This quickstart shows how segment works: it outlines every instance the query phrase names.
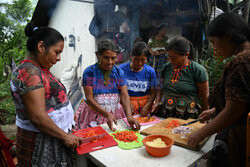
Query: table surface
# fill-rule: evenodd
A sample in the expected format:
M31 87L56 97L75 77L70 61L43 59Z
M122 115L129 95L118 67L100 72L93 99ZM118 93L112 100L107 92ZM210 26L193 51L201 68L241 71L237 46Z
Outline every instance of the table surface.
M171 151L169 155L165 157L158 158L150 156L146 151L144 146L130 150L126 150L122 149L117 146L107 148L86 154L83 155L79 155L79 158L86 156L92 160L93 162L99 166L118 167L126 167L135 165L139 167L158 167L165 166L163 167L170 166L179 167L188 166L192 164L199 159L205 154L211 150L212 148L215 135L212 135L200 150L196 151L174 145L171 147ZM113 126L118 130L122 130L129 129L122 119L118 120L118 125ZM108 127L106 123L100 126L102 126L108 133L112 132ZM146 126L141 126L141 130L149 127L153 125L148 125Z

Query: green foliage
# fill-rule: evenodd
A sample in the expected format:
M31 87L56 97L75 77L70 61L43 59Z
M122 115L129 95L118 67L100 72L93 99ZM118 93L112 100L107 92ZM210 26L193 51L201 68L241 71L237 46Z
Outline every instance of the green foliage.
M15 107L13 103L13 101L11 97L10 91L10 87L9 80L5 82L0 84L0 97L2 97L3 100L0 101L0 109L3 111L0 114L1 114L1 118L0 123L4 124L9 123L13 123L15 120L15 113L16 115ZM6 98L3 99L3 97L4 97Z
M30 0L14 0L12 5L11 6L11 7L6 10L7 15L13 20L15 21L19 21L19 23L24 23L25 25L25 23L30 20L28 20L31 15L32 3L31 4Z
M9 83L10 73L11 71L5 69L9 69L13 59L17 65L27 54L26 47L26 43L27 39L24 33L24 28L27 23L31 17L33 10L32 4L35 1L31 2L31 0L13 0L12 4L7 4L0 6L0 65L0 117L0 123L12 123L15 119L15 108L11 96L10 88Z
M203 55L207 55L200 59L199 60L199 64L200 64L206 68L209 76L209 85L210 91L216 83L220 78L224 69L225 64L229 62L232 58L230 58L222 60L220 58L213 56L213 49L211 48L207 49L203 49Z

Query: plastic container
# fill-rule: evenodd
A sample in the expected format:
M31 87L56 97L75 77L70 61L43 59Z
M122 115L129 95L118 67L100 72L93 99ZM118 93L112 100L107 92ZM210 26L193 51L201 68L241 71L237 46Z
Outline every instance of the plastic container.
M149 136L144 137L142 141L145 146L147 152L151 155L155 157L163 157L169 155L170 151L171 151L171 147L174 143L173 139L172 139L169 137L165 135L149 135ZM148 146L146 143L146 142L151 141L158 138L159 138L163 139L161 140L164 141L167 146L165 147L161 147L163 148Z

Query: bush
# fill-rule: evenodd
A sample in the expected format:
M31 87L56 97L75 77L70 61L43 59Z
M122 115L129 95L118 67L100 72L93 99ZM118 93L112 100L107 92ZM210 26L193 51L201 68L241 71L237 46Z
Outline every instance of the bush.
M220 58L213 56L213 49L211 48L207 49L203 49L203 54L206 55L206 56L198 60L199 64L200 64L206 68L209 76L209 85L210 91L216 83L220 78L224 69L225 64L229 62L232 58L233 57L222 60Z
M0 84L0 117L0 124L11 124L15 122L15 116L16 112L15 108L14 103L11 96L9 80L6 81Z

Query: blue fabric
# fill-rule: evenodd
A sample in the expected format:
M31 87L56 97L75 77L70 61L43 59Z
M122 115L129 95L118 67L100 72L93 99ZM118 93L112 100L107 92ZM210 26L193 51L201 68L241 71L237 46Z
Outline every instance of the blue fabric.
M104 76L102 72L98 67L98 66L97 62L96 64L90 66L85 69L83 73L83 86L92 86L93 88L93 95L102 94L110 94L119 93L119 91L120 87L125 85L127 84L126 80L124 76L124 72L119 67L115 66L113 68L110 75L108 76L110 77L108 85L106 85L104 84L104 80L103 78Z
M148 65L144 64L144 66L142 70L138 72L133 72L130 67L130 63L126 63L119 66L124 72L124 75L127 81L127 88L130 96L144 96L149 94L150 93L150 89L156 87L157 83L156 73L155 72L153 68Z

